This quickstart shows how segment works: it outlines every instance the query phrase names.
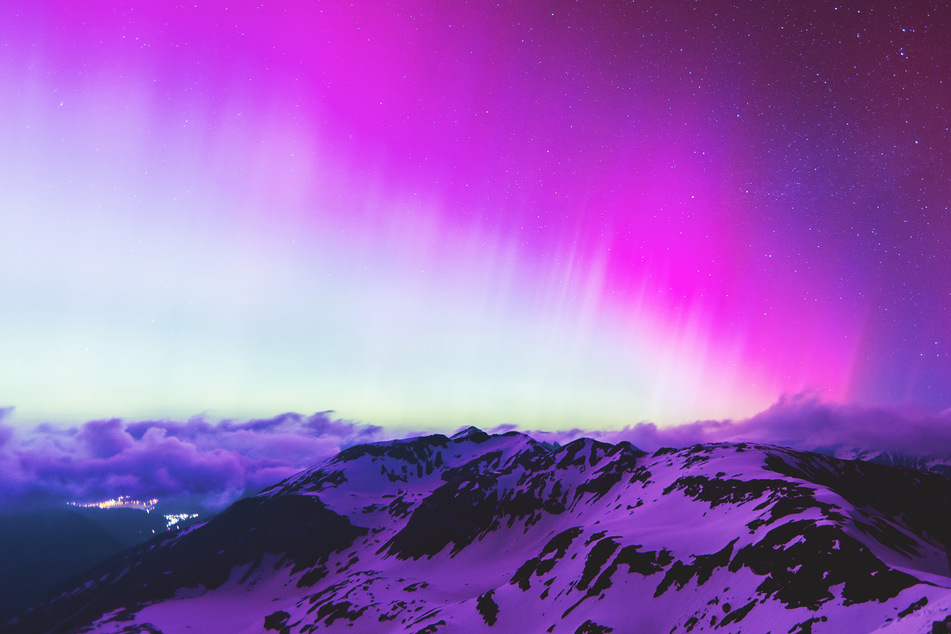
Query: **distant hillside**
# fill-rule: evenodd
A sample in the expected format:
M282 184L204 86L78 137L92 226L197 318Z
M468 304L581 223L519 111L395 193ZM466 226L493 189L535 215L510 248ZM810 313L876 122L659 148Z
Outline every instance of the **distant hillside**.
M69 507L0 515L0 623L60 586L79 573L126 549L144 542L167 529L161 514L129 509L102 509Z
M59 509L12 515L0 515L0 589L0 617L7 619L16 611L37 600L71 577L123 549L125 545L94 521L73 510Z

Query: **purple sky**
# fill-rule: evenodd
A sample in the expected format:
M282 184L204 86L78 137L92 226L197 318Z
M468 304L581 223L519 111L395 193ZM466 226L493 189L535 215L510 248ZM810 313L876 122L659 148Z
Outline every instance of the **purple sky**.
M698 420L746 420L789 395L807 391L834 406L910 408L932 414L951 407L951 99L951 10L943 3L720 2L356 2L205 3L6 1L0 9L0 405L17 408L7 423L25 430L42 421L76 425L87 420L267 419L280 412L335 410L343 417L395 429L512 425L535 429L618 429L648 420L662 427Z

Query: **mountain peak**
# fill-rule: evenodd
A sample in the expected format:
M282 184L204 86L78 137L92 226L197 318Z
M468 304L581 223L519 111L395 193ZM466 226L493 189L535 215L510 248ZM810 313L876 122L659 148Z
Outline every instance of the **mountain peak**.
M453 434L451 438L454 440L468 439L477 442L481 442L489 438L489 434L474 426L470 426Z

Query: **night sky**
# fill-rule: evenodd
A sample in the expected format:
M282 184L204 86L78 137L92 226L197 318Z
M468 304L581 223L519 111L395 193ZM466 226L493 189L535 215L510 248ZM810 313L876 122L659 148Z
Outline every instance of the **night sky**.
M647 420L666 425L696 420L749 418L789 395L806 393L827 403L908 408L937 413L951 406L951 11L946 3L724 2L669 0L621 2L202 2L4 1L0 11L0 404L14 407L17 422L75 422L95 418L256 417L333 409L342 417L391 428L513 424L535 429L614 428Z

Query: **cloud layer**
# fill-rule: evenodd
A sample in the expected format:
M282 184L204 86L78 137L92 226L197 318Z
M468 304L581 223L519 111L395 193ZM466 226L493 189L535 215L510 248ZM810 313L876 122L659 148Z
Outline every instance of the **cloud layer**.
M93 501L121 495L165 499L186 495L211 508L219 508L244 495L258 491L351 445L383 438L381 428L332 418L330 411L307 416L289 413L272 418L242 422L224 421L213 424L204 420L125 422L119 419L89 421L78 427L62 428L44 424L24 434L3 423L12 410L0 410L0 504L6 507L75 501Z
M9 424L13 408L0 409L0 509L42 504L60 504L68 500L91 501L123 495L164 499L184 497L215 510L304 469L354 444L383 440L390 436L382 428L333 418L331 411L306 416L294 413L244 422L224 421L212 423L198 417L184 422L164 420L128 422L118 419L90 421L71 429L43 424L25 433ZM936 414L825 403L808 393L783 398L763 412L743 421L704 420L664 429L648 422L610 431L575 429L552 432L527 432L536 438L564 442L587 435L611 443L626 440L647 451L710 442L753 442L781 445L803 450L853 449L951 457L951 410ZM502 432L516 427L502 426L489 431Z
M935 414L891 408L884 408L828 403L808 392L784 397L768 409L750 418L741 420L703 420L677 426L661 428L652 423L645 422L613 431L595 432L578 429L553 433L537 433L555 440L565 440L586 436L613 443L625 440L647 451L653 451L661 447L683 447L699 443L720 442L753 442L779 445L801 450L855 449L869 452L892 451L914 455L940 456L951 457L951 410Z

